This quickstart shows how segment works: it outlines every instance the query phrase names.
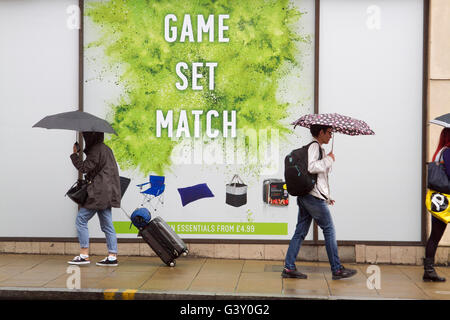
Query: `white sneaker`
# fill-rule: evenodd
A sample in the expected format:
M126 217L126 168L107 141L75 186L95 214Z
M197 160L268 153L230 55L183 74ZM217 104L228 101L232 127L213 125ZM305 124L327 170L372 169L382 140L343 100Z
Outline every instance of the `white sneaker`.
M111 260L107 259L109 258L107 256L105 259L101 260L102 261L96 263L96 265L101 266L118 266L118 261L117 259Z
M90 262L89 258L82 258L81 256L77 256L72 260L67 262L70 264L75 265L79 265L90 264Z

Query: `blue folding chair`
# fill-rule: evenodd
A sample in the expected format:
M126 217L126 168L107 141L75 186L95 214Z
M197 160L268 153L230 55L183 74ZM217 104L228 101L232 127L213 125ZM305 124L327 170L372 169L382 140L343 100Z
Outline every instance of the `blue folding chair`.
M149 182L137 185L140 188L141 192L144 196L143 202L140 206L144 206L144 203L148 203L149 207L155 211L156 211L158 206L164 204L165 176L158 176L150 175ZM144 186L149 185L151 187L146 190L142 191Z

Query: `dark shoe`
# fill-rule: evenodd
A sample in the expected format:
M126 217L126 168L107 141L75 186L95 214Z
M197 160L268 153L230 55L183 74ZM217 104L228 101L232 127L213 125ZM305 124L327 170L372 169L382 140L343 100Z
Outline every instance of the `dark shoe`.
M300 272L295 269L291 270L286 268L284 268L282 274L280 275L284 278L292 278L303 279L307 279L307 275Z
M109 260L109 259L107 256L105 259L101 260L101 261L96 263L96 265L101 266L118 266L118 261L117 259L113 260Z
M341 266L341 267L338 271L332 272L332 278L333 280L337 280L354 276L357 272L357 271L352 269L348 269L343 266Z
M89 258L83 258L79 256L77 256L72 259L74 260L68 261L69 264L74 265L81 265L90 264L90 262Z
M439 277L434 268L434 258L424 258L424 270L423 281L428 282L445 282L446 280L445 278L441 277Z

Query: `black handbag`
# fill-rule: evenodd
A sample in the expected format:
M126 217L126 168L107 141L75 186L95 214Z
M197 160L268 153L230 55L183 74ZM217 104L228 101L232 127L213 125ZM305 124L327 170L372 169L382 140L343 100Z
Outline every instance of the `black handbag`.
M427 176L428 182L427 187L432 190L437 191L441 193L450 194L450 180L446 173L444 163L441 161L443 153L442 151L438 161L428 163L428 178Z
M90 180L83 179L81 180L77 180L67 192L66 195L67 196L76 203L83 206L86 201L88 196L87 189L88 185L92 182L93 178ZM122 198L130 183L131 179L124 177L120 176L121 199Z
M87 187L92 182L85 179L80 180L80 178L73 186L67 191L66 196L67 196L76 203L83 206L87 199L88 196Z
M83 206L86 201L88 197L88 190L87 192L88 187L92 182L97 174L103 169L104 165L103 165L101 169L99 170L94 171L94 175L90 176L90 178L88 174L89 180L88 178L84 179L78 179L65 194L67 196L76 203L80 205L81 206Z

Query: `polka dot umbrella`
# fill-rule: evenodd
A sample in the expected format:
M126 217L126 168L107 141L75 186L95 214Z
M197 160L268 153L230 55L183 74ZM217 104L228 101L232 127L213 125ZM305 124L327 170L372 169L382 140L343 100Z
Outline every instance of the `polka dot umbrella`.
M375 135L374 131L370 128L366 122L346 116L335 113L330 113L328 114L311 114L305 115L301 117L297 120L291 123L294 127L299 126L309 128L313 125L324 125L332 127L333 132L336 132L348 135ZM333 145L334 143L334 134L333 136Z

